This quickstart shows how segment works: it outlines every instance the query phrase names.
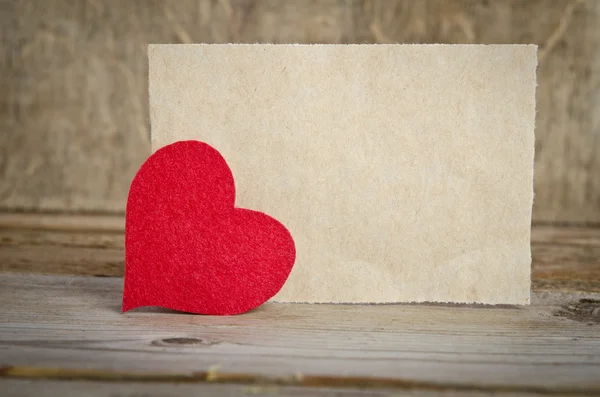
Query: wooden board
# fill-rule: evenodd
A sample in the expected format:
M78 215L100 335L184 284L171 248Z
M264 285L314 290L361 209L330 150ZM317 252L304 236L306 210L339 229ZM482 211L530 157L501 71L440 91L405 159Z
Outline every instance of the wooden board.
M123 233L124 219L120 216L6 214L0 213L0 271L41 273L50 274L105 276L122 276L124 267L124 238ZM600 292L600 228L555 226L541 224L532 226L532 281L534 290L554 290Z
M600 361L599 294L534 293L532 307L505 307L446 305L341 305L267 304L247 314L233 317L214 317L183 314L161 309L139 309L127 314L120 313L122 278L23 275L0 273L0 350L0 367L8 367L0 372L3 377L95 380L106 381L117 379L135 381L253 383L281 384L297 386L354 387L366 386L371 388L516 392L520 390L541 393L600 393ZM577 307L590 303L587 316L573 317Z
M123 226L122 217L14 214L0 214L0 392L3 396L50 395L186 395L192 393L207 395L274 395L289 396L394 395L441 396L470 395L600 395L600 229L536 225L532 234L533 264L532 306L430 305L333 305L267 304L250 313L234 317L212 317L183 314L156 308L139 309L127 314L120 314L122 278L123 262Z
M600 222L600 136L597 116L600 105L600 28L600 2L593 0L470 1L411 0L317 1L211 1L177 0L154 2L75 0L22 0L3 3L0 15L0 162L3 178L0 188L0 208L58 211L124 211L129 184L139 166L150 152L147 97L147 43L220 43L233 42L312 43L534 43L540 46L538 76L534 219L543 221Z
M43 395L62 396L75 396L102 397L129 396L134 397L145 396L149 397L182 396L225 397L241 396L298 397L312 396L317 397L336 397L349 396L372 397L398 397L402 396L425 397L433 397L437 396L450 397L463 396L466 392L451 390L437 391L412 389L408 391L387 388L375 389L369 388L355 389L349 388L303 387L266 384L243 385L245 384L175 383L114 382L98 381L65 381L30 379L0 379L0 389L3 393L3 397L13 397L36 396L40 395L43 389ZM508 392L500 395L504 397L531 397L532 393L524 392ZM470 397L489 397L491 393L484 391L470 391L466 393Z
M336 397L349 396L372 397L398 397L402 396L425 397L433 397L438 396L451 397L462 396L465 392L449 390L440 391L420 390L401 391L388 388L376 389L363 389L314 387L303 387L265 384L243 385L245 384L175 383L114 382L98 381L65 381L30 379L0 379L0 389L3 393L3 397L13 397L36 396L40 395L43 389L43 395L62 396L75 396L102 397L129 396L134 397L145 396L149 397L182 396L225 397L241 396L298 397L310 396L319 397ZM532 397L531 393L524 392L502 393L502 397ZM481 391L469 391L467 395L471 397L490 397L489 392Z

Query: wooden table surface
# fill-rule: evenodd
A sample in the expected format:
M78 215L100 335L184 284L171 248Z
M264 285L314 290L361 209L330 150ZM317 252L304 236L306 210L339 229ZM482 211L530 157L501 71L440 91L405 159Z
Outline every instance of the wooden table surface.
M532 304L527 307L437 304L347 305L266 304L249 313L228 318L184 314L157 308L138 309L123 315L120 311L123 265L123 218L100 215L80 216L0 213L0 396L49 395L147 396L210 395L218 396L239 395L289 396L390 395L448 396L461 395L600 395L600 228L534 225L532 236Z

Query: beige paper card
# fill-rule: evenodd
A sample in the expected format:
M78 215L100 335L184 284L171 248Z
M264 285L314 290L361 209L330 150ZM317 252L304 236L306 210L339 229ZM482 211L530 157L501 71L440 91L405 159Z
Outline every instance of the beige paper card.
M202 140L220 151L232 169L236 182L237 206L262 211L281 221L291 232L297 247L297 262L285 286L273 300L289 302L476 302L494 304L529 304L530 274L530 229L533 189L536 45L153 45L149 46L151 131L153 151L178 140Z

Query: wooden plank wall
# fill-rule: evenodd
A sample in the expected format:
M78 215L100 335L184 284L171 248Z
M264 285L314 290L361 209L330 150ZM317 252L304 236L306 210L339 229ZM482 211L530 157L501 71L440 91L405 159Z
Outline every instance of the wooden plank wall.
M533 43L540 45L536 158L534 220L542 222L600 223L600 71L600 2L593 0L452 0L294 1L258 0L182 1L59 0L0 0L0 210L123 213L131 177L149 153L146 44L151 43L229 42L320 43Z

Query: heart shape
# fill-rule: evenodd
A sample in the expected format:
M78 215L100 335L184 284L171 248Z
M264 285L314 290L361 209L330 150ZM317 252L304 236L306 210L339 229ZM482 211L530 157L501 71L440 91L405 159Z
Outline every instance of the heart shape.
M180 141L156 151L141 167L131 184L126 211L126 261L123 312L141 306L158 306L180 311L203 314L227 315L243 313L260 305L276 294L284 284L293 266L296 254L294 242L290 233L281 223L264 213L235 207L235 187L232 172L221 154L206 143L195 141Z

